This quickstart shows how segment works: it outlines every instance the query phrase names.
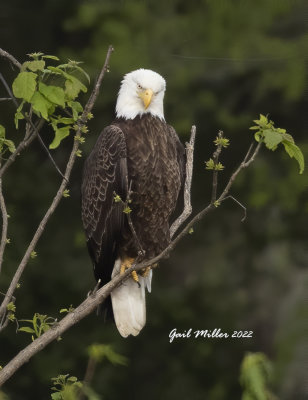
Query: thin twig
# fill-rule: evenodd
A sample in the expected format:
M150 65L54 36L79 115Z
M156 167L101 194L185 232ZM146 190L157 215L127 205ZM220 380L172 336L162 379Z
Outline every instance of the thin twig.
M19 105L9 86L6 81L3 75L2 74L1 72L0 75L0 79L2 83L8 94L14 103L17 109L19 106Z
M18 68L20 69L21 68L21 64L10 54L4 50L0 48L0 56L4 57L5 58L6 58Z
M74 140L72 150L67 164L65 173L57 193L43 218L40 223L18 267L8 289L4 299L0 307L0 317L6 312L6 308L14 292L22 274L30 258L32 252L36 248L37 243L45 229L47 223L54 212L63 196L63 193L66 187L74 164L76 159L76 153L80 144L79 140ZM104 65L101 71L97 82L81 116L80 120L78 123L78 129L76 133L76 138L81 137L82 132L81 130L87 120L87 116L92 109L97 98L102 81L108 66L113 47L109 46Z
M243 161L236 170L231 176L230 179L225 188L218 199L218 202L221 202L227 195L238 174L239 174L241 170L248 167L254 160L260 149L262 145L262 142L259 142L254 151L251 157L250 156L250 155L252 151L252 144L250 147Z
M30 135L31 132L26 132L25 138L19 143L14 153L13 152L3 165L0 170L0 179L6 171L20 154L21 154L22 151L26 149L37 136L38 133L41 129L44 124L45 120L41 119L36 126L36 128L35 132Z
M43 141L39 133L37 133L37 136L39 141L41 145L45 151L47 153L48 157L54 166L57 171L63 179L66 179L64 175L61 171L59 167L57 165L54 159L49 151L47 147ZM32 121L31 122L32 124Z
M241 218L241 222L244 222L246 220L247 214L247 208L240 202L234 197L230 195L226 196L222 201L224 201L228 199L231 199L232 200L241 207L244 211L244 215L242 219Z
M186 145L186 174L184 188L184 208L182 213L173 223L170 228L170 237L173 238L174 234L185 221L190 216L192 211L191 200L191 189L193 170L193 163L194 149L196 133L196 127L192 125L191 132L190 141Z
M129 212L128 211L127 216L129 226L134 238L135 242L136 243L139 250L138 251L138 255L143 256L145 255L145 252L138 237L133 224L131 217L131 213ZM132 192L131 188L132 184L132 181L130 181L127 197L126 202L125 200L124 206L127 207L131 200L131 196Z
M27 122L32 128L36 134L38 138L41 145L59 174L60 174L63 179L65 177L57 165L51 154L37 131L36 127L32 121L31 117L32 113L32 109L31 108L30 115L29 117L26 113L25 114L22 110L21 112L23 116ZM10 96L16 107L18 109L19 105L9 86L6 81L2 74L0 72L0 79L4 86L6 90Z
M215 202L217 198L217 194L218 176L218 172L219 172L215 167L218 163L219 157L222 150L222 145L220 142L217 146L216 150L213 154L214 167L213 174L212 193L211 199L211 203L215 203ZM218 134L218 138L221 139L223 138L223 131L219 131Z

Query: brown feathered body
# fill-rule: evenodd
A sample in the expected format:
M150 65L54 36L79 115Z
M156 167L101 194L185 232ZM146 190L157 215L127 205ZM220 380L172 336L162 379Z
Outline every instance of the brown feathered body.
M143 259L149 259L159 254L170 242L169 224L171 215L174 211L179 193L184 177L184 149L174 129L159 118L148 113L130 120L122 119L117 119L109 126L103 130L85 164L82 185L82 219L87 239L87 243L94 267L95 280L101 279L103 285L110 280L115 261L119 258L137 257L141 245L144 254ZM138 241L133 234L128 223L127 216L123 211L123 203L114 201L117 194L125 202L130 187L131 193L129 206L131 209L130 216Z

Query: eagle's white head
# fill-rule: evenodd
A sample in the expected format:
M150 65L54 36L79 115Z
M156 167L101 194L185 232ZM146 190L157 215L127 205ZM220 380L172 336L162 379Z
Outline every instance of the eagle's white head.
M166 83L163 77L154 71L146 69L138 69L125 75L122 81L117 100L116 109L116 116L125 118L126 119L133 119L138 115L142 115L146 113L150 113L154 116L156 116L163 120L164 119L163 100L166 87Z

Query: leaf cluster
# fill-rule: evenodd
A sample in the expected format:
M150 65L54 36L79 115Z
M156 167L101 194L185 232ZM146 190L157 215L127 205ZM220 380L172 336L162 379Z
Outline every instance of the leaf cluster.
M114 351L111 345L99 344L91 344L87 349L88 354L90 358L94 359L97 362L101 362L105 359L106 359L114 365L121 365L126 366L128 362L127 358L121 355Z
M286 152L289 156L297 161L299 165L299 173L302 174L304 170L305 164L304 157L302 152L299 147L295 143L293 137L284 129L280 128L276 128L273 121L269 120L267 116L260 114L260 118L258 120L254 120L255 125L249 128L250 130L254 130L256 131L254 135L256 142L264 142L265 146L270 150L275 151L280 143L283 145Z
M0 126L0 153L1 155L5 153L6 149L7 150L12 153L15 152L16 149L13 141L11 140L6 139L5 131L5 127L1 125Z
M83 388L83 383L78 380L76 376L69 376L69 374L64 375L59 375L55 378L51 378L53 386L51 389L56 392L51 394L51 399L56 400L75 400L80 397L81 391L82 386Z
M208 170L222 171L224 168L223 164L219 162L217 164L211 157L209 160L205 162L206 166L205 168Z
M14 303L15 302L10 302L7 306L7 312L8 310L7 318L11 321L15 321L16 319L15 313L16 311L16 307Z
M27 113L23 107L28 104L36 115L48 121L54 130L55 136L49 147L51 150L57 148L63 139L68 136L82 113L83 107L77 99L81 92L87 92L87 88L81 81L78 76L83 75L89 82L89 77L85 71L80 67L78 62L69 60L68 63L60 64L56 66L46 65L47 60L59 61L58 57L42 54L44 53L34 53L29 55L32 60L24 62L19 73L13 83L12 87L14 96L22 101L17 110L15 116L15 121L16 129L18 129L19 120L25 119Z
M265 354L258 352L256 353L247 353L244 358L241 365L240 376L240 382L243 388L242 400L270 400L274 398L268 389L268 385L270 381L272 367L270 362Z
M30 323L30 326L24 326L19 328L18 331L20 331L32 334L32 342L36 338L40 337L43 333L47 332L56 322L56 319L52 317L48 317L47 315L43 315L38 313L35 313L32 319L21 319L20 322L26 322Z

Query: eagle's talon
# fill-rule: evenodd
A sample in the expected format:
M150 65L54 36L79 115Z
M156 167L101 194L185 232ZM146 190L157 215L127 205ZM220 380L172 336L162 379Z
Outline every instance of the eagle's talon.
M96 293L100 287L101 281L101 279L99 279L96 284L93 290L90 290L87 294L87 298L91 296L92 297L93 297L97 294Z
M135 260L134 258L126 258L121 264L120 271L120 275L122 275L125 271L131 267ZM136 282L138 283L139 287L140 287L139 279L138 274L136 271L132 271L131 274L132 279Z
M141 276L143 277L147 277L149 275L150 271L152 268L152 266L149 266L141 270Z

